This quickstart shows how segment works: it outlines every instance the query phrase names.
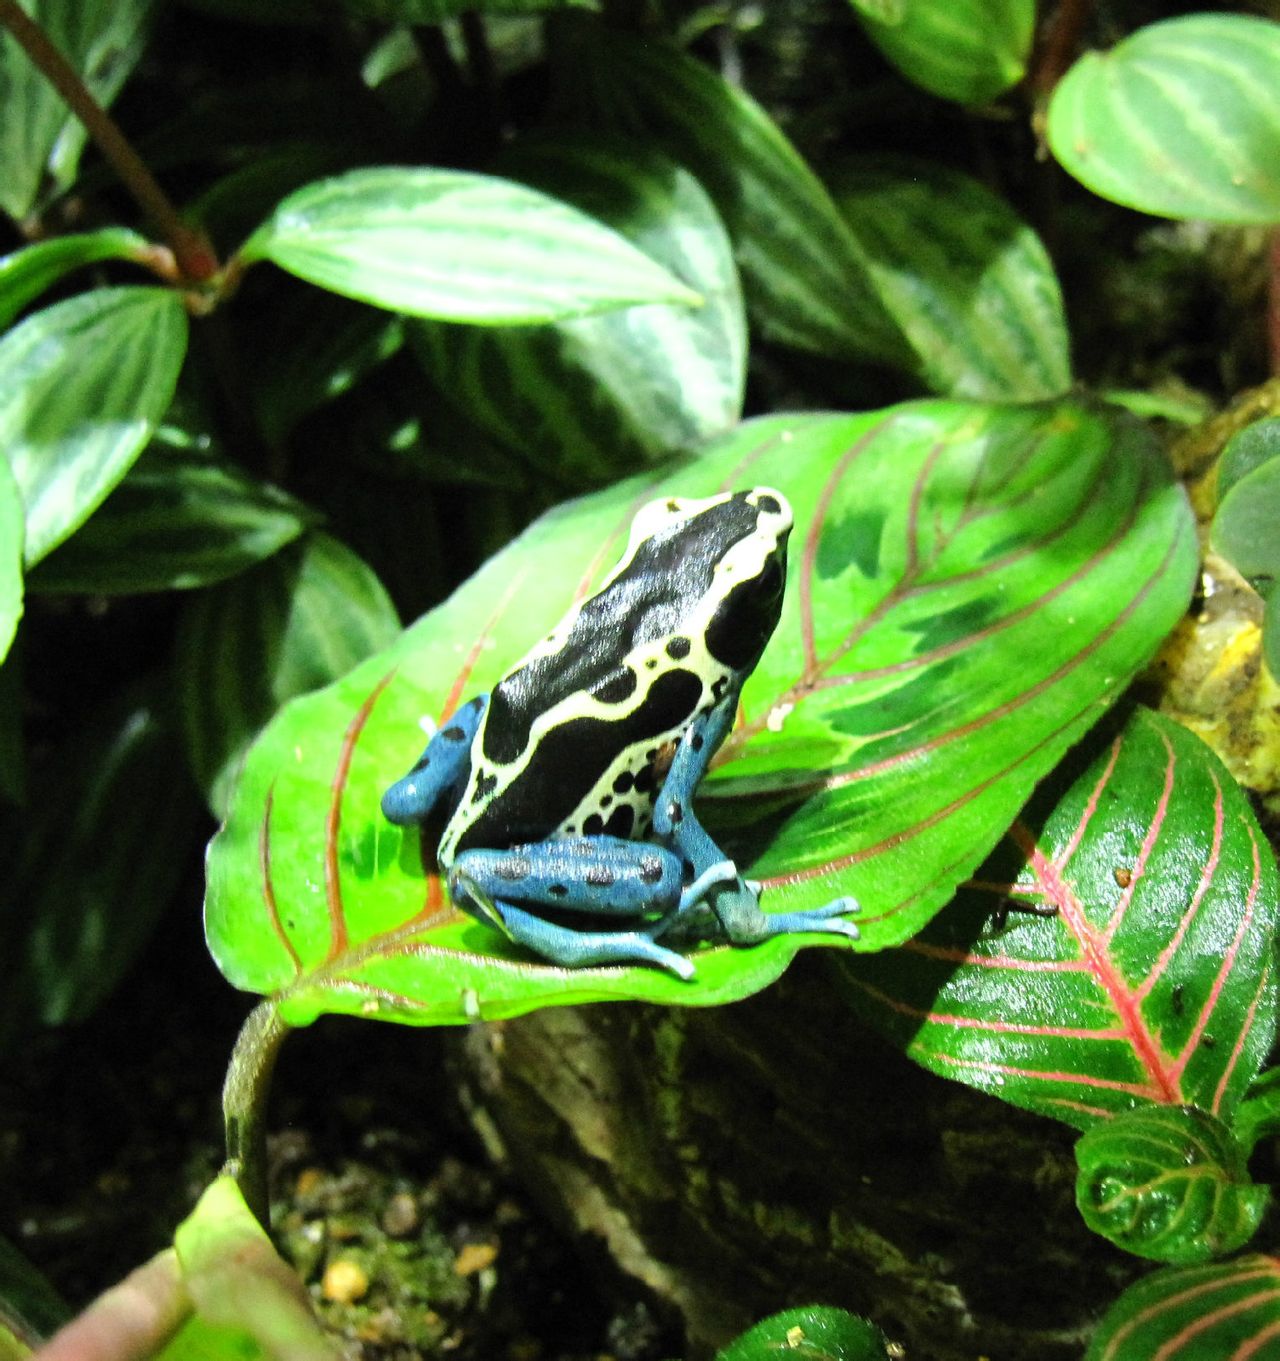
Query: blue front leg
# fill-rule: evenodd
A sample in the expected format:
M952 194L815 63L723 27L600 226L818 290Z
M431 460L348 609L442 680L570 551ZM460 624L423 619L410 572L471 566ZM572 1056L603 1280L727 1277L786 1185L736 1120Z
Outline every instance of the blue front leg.
M382 797L381 806L384 816L394 824L403 826L422 823L451 796L453 802L460 797L469 775L471 744L488 702L488 693L475 697L453 715L452 719L430 739L422 755L406 776L391 786Z
M501 850L474 849L460 853L449 872L449 890L455 903L549 961L570 967L644 962L658 965L686 979L693 975L693 965L683 956L655 943L654 939L681 910L684 899L681 861L660 846L608 836L560 839ZM624 918L636 924L625 931L598 930L558 923L543 916L548 912Z
M693 811L693 798L714 754L730 731L737 705L738 693L730 692L713 710L691 722L677 749L654 809L653 836L681 859L688 887L678 911L663 929L679 936L682 926L695 920L694 910L704 899L731 944L752 944L776 935L800 931L832 932L857 940L860 934L855 924L839 919L858 910L857 900L844 896L820 908L773 915L760 910L758 893L740 877L736 868L701 825Z

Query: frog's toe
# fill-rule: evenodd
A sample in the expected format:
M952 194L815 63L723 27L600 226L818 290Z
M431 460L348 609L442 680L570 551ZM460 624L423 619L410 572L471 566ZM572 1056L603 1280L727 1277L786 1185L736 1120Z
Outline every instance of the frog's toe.
M786 913L765 914L770 928L769 934L777 934L810 931L844 935L851 940L859 940L861 933L856 924L843 918L860 910L860 905L855 898L845 896L818 908Z

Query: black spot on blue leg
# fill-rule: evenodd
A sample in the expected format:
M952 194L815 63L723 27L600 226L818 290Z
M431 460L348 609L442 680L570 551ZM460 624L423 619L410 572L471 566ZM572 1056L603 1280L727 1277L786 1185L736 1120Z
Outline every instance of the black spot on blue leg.
M451 725L441 731L440 736L446 740L455 743L465 740L466 734L462 728L456 725Z
M553 884L549 886L548 892L552 897L559 898L564 898L568 896L569 890L564 884Z
M646 884L654 884L660 882L663 876L663 863L657 856L646 856L641 861L640 870L641 880Z
M587 884L593 887L604 888L610 887L617 881L614 872L602 866L595 866L588 870L586 877Z
M514 882L528 878L532 869L531 861L526 857L512 857L495 863L493 867L493 873L498 877L510 882Z

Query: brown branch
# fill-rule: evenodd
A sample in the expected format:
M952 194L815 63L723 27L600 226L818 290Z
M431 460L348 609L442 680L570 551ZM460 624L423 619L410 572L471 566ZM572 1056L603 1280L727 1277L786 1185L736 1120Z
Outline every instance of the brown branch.
M1076 56L1082 35L1095 0L1059 0L1059 4L1042 31L1029 80L1029 84L1037 104L1045 101Z
M81 122L141 208L150 217L172 250L180 282L205 283L218 272L218 260L206 240L182 221L176 209L122 131L88 89L78 73L35 21L13 0L0 0L0 25L7 27L23 50Z

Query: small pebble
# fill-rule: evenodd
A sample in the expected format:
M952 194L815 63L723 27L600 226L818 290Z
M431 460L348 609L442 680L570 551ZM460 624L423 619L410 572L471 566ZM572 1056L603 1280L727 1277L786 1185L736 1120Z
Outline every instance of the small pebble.
M455 1259L453 1269L456 1275L464 1277L478 1273L492 1264L498 1255L498 1247L494 1244L478 1244L463 1245Z
M381 1218L381 1226L388 1235L394 1238L403 1238L409 1236L419 1227L421 1220L416 1200L413 1195L406 1192L399 1192L391 1196L383 1210Z
M345 1259L337 1259L329 1264L324 1273L321 1287L324 1298L334 1302L348 1304L360 1300L367 1294L370 1282L367 1273L358 1263Z

